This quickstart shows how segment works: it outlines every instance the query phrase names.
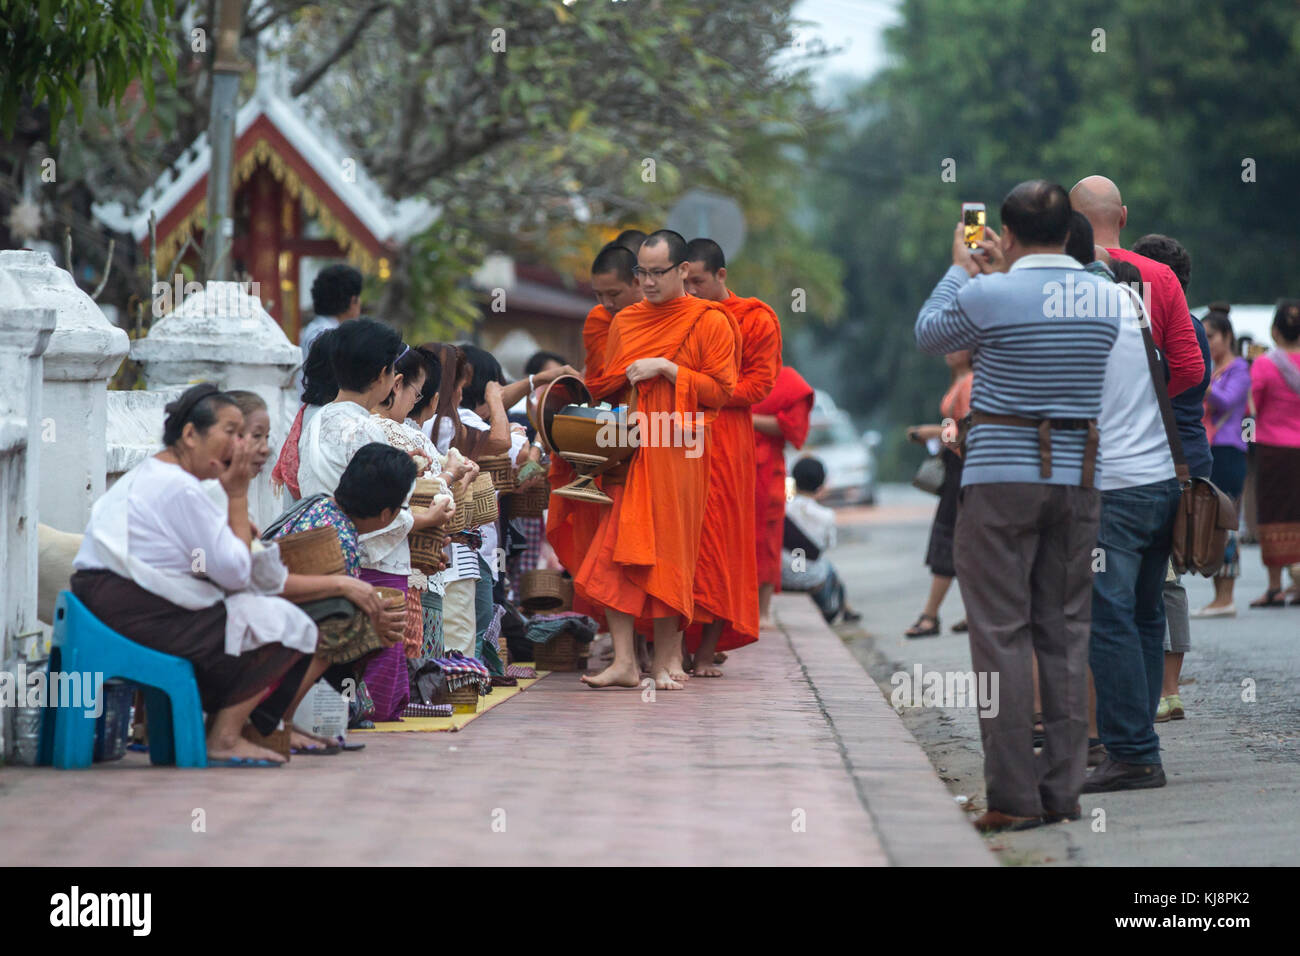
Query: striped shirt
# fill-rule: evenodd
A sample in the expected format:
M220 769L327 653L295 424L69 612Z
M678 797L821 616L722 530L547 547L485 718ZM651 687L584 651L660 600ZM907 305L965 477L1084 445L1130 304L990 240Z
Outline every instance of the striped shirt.
M920 349L933 354L972 349L974 372L970 403L972 410L1034 418L1098 419L1108 358L1119 328L1112 283L1087 272L1069 255L1033 255L1021 257L1008 272L983 275L973 281L959 265L950 267L918 314L915 330ZM1001 482L1015 482L1081 485L1086 431L1052 429L1052 476L1041 478L1037 431L1027 427L980 425L971 429L967 439L962 485Z

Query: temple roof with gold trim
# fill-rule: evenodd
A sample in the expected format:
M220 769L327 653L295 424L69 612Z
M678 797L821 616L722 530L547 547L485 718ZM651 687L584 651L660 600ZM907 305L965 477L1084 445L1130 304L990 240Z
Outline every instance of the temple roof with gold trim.
M259 165L266 165L292 196L301 200L304 212L313 217L363 271L372 271L375 257L383 245L400 242L428 227L437 218L438 210L421 197L392 201L358 163L349 161L349 152L320 121L309 122L300 109L270 83L259 83L254 94L236 116L232 186L236 191ZM168 263L187 237L206 219L206 179L212 153L205 132L147 189L131 210L116 202L93 205L94 217L110 229L129 234L139 243L147 239L150 210L156 212L158 224L158 263Z

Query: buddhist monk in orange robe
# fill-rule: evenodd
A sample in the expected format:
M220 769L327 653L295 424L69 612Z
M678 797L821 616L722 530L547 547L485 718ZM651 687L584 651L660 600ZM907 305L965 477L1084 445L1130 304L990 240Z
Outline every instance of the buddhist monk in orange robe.
M582 328L586 356L584 374L588 378L597 379L602 376L609 327L614 315L623 308L641 300L642 296L639 283L634 273L637 257L625 247L612 243L604 247L593 262L591 273L592 288L598 303L589 313ZM546 527L547 538L559 561L571 575L575 574L588 550L600 516L601 506L595 503L566 498L552 494L548 503ZM549 470L548 479L552 492L572 481L575 475L572 465L558 456L553 456ZM598 612L575 595L574 610L599 618Z
M711 239L699 238L688 243L687 291L701 298L717 301L738 320L742 342L736 387L712 427L709 495L706 506L702 546L695 579L696 615L685 633L685 647L694 657L694 677L722 677L722 671L715 665L715 652L743 646L758 640L759 607L754 510L755 440L750 407L769 395L783 362L780 322L774 311L761 300L737 296L727 288L725 256L720 246Z
M779 373L770 394L751 408L755 432L756 481L755 486L755 507L760 619L768 622L771 594L780 587L782 546L786 497L784 448L787 441L800 449L807 438L815 391L792 367L784 366Z
M635 390L640 443L621 482L600 480L612 503L604 506L591 545L574 579L576 593L604 608L614 646L614 661L601 673L582 677L591 686L639 687L640 674L634 651L634 624L637 619L652 620L655 649L651 670L657 689L682 689L680 626L694 614L694 582L709 476L709 431L713 420L735 387L739 332L732 318L713 304L685 294L686 244L681 235L664 229L649 236L639 249L637 270L645 300L621 309L611 323L603 373L585 379L593 397L624 404Z

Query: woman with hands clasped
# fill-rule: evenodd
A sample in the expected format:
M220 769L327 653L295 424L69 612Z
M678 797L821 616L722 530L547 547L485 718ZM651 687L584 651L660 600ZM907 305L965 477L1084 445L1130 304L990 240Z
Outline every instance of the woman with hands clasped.
M125 474L94 505L71 580L71 590L101 622L136 643L192 662L204 711L209 715L207 742L209 762L239 766L270 766L283 762L283 756L244 738L250 720L258 735L275 731L307 673L317 642L317 625L301 610L278 595L288 575L274 550L253 549L247 490L254 473L252 446L239 438L244 419L234 400L209 383L191 387L167 407L162 450ZM202 490L202 480L218 478L229 502L225 512Z

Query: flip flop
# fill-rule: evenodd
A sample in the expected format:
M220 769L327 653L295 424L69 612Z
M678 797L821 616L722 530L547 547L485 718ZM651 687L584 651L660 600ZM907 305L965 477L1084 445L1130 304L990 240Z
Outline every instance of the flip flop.
M207 768L265 768L280 767L284 764L262 758L240 757L230 757L216 762L209 760L207 764Z
M925 614L921 614L913 625L904 632L904 636L910 638L940 635L940 623L938 617ZM924 625L925 620L932 622L929 626Z
M339 746L332 744L328 745L320 745L305 747L291 747L291 754L296 756L299 755L334 755L340 752Z
M352 743L345 741L341 741L339 745L342 751L351 752L359 751L365 748L365 743Z
M1287 604L1287 598L1284 590L1280 588L1268 589L1264 595L1252 602L1248 605L1253 608L1262 608L1285 607Z

